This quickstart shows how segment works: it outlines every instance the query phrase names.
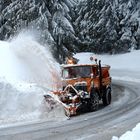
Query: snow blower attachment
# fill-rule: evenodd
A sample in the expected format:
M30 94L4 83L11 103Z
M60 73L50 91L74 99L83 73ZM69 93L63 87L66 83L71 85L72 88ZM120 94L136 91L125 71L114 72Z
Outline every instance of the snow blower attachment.
M75 64L69 63L71 64L62 65L62 77L63 89L60 91L55 91L51 93L59 98L58 99L57 101L63 105L67 116L70 116L78 114L82 112L94 111L98 110L99 102L101 99L104 105L104 106L109 105L111 102L111 78L109 74L109 72L110 66L107 65L101 66L101 61L97 62L97 58L96 60L95 58L95 64ZM46 100L50 98L49 97L45 96ZM93 61L94 59L91 58L89 59Z

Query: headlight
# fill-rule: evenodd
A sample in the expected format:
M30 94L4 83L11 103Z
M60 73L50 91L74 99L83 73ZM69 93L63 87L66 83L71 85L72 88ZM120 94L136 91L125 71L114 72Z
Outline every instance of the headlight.
M79 91L79 94L81 98L86 99L84 98L89 98L90 97L88 93L83 91Z

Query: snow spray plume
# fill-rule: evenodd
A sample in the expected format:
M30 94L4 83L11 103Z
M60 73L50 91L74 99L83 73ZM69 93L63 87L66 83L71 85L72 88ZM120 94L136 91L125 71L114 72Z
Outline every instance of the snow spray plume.
M21 71L24 69L24 74L18 77L20 79L27 82L36 83L39 85L46 85L54 89L55 88L56 88L58 83L60 83L59 66L55 61L52 56L48 48L46 48L39 44L35 39L35 37L28 32L23 32L16 37L10 42L10 48L11 50L15 55L19 61L21 61L24 66ZM59 84L58 87L60 86Z
M0 93L1 91L0 98L0 123L20 121L23 120L27 121L30 120L35 120L41 118L47 117L51 114L52 118L56 117L61 114L62 116L63 118L64 113L60 113L62 110L62 108L58 106L59 109L55 110L54 113L49 113L49 109L45 103L43 99L44 90L37 87L41 85L47 88L45 89L53 90L59 87L56 83L60 83L59 70L59 66L54 60L49 50L48 50L37 42L33 36L28 33L22 33L9 42L5 42L1 41L0 44L0 67L1 65L0 74ZM36 87L33 83L35 83Z

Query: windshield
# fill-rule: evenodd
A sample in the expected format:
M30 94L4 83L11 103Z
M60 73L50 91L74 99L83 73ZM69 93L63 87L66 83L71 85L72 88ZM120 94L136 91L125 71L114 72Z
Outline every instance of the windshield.
M63 78L67 79L76 78L87 78L91 76L90 73L91 75L91 67L89 66L76 66L74 67L70 67L64 68L62 74Z

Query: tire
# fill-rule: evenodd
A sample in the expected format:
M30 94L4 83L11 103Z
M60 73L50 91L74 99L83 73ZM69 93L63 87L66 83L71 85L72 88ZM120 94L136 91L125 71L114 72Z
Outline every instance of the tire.
M107 88L106 89L102 99L103 101L103 105L106 106L110 104L111 104L111 88L109 87Z
M92 93L92 94L90 102L90 111L93 111L91 112L98 110L99 106L99 97L97 93L98 92L96 92Z

